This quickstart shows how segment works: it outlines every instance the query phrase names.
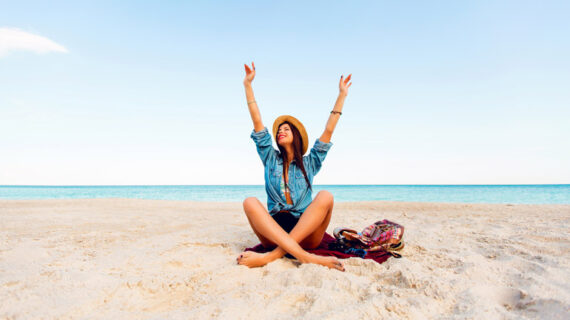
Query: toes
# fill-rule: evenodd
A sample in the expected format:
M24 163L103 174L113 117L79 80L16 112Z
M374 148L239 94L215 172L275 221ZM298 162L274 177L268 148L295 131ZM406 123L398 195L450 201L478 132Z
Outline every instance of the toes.
M344 266L340 263L337 263L335 266L335 268L339 270L344 272L345 270Z
M336 260L334 264L337 269L341 271L345 271L345 270L344 266L342 262L338 260Z

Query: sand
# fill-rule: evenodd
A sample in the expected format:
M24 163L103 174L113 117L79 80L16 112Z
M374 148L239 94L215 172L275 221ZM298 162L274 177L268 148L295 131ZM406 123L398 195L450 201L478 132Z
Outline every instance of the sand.
M236 264L236 256L245 248L259 243L242 212L242 203L209 203L201 202L123 199L76 199L72 200L0 200L0 318L11 319L69 318L138 319L364 319L472 318L477 319L570 319L570 205L446 204L442 203L378 202L336 203L328 233L338 225L360 229L383 217L405 225L406 246L401 259L392 258L382 264L358 258L344 259L346 273L282 258L264 267L252 269Z

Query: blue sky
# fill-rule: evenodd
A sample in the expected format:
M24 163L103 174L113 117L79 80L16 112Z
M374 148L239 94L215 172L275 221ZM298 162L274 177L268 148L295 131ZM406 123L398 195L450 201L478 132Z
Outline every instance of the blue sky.
M570 20L570 1L361 1L350 3L337 1L287 2L242 1L142 2L135 1L51 2L4 2L0 15L0 184L86 185L95 184L263 184L263 168L249 134L253 130L243 90L244 63L255 62L257 74L252 86L266 127L280 114L296 115L306 126L312 144L320 135L337 96L339 75L352 73L353 81L325 163L313 183L320 184L481 184L570 183Z

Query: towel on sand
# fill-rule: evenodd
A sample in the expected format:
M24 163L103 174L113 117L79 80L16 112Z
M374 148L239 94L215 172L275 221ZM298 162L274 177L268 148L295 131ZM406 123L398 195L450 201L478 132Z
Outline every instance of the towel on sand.
M332 236L325 232L322 240L318 247L314 249L306 249L307 252L323 256L335 256L342 259L353 257L359 257L359 255L346 253L339 251L329 249L329 244L334 242L337 240ZM378 263L382 263L386 261L391 255L390 253L379 251L381 252L370 252L366 254L365 259L372 259ZM272 249L268 249L264 247L261 243L260 243L255 246L250 248L246 248L245 251L252 251L256 252L261 253L272 251ZM294 259L294 257L287 253L286 257Z

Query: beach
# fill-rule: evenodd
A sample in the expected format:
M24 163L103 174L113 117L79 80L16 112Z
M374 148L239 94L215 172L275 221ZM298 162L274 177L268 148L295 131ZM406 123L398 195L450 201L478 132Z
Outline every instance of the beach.
M570 205L485 204L375 201L335 203L328 234L340 226L361 230L377 220L388 219L403 225L405 246L400 259L391 258L381 265L369 259L352 258L344 260L345 272L283 258L262 267L252 269L236 264L236 257L246 248L259 243L244 214L241 202L212 202L122 199L23 200L0 200L0 319L73 319L77 318L128 319L299 319L380 319L468 318L473 319L569 319L570 313Z

